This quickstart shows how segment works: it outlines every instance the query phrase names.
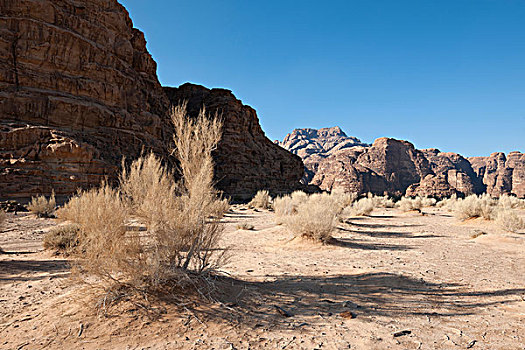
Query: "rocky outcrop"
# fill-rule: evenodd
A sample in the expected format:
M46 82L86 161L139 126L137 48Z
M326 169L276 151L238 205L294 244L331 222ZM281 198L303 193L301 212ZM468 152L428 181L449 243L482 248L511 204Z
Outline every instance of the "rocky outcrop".
M503 194L512 194L525 199L525 154L516 151L508 153L508 156L501 152L492 153L489 157L471 157L469 160L474 170L485 186L487 193L493 196L499 196Z
M410 185L417 183L429 174L433 174L430 164L421 151L416 150L412 144L406 141L401 141L389 138L380 138L375 141L371 147L356 147L336 152L322 161L319 165L318 170L311 183L325 190L330 190L337 188L360 193L365 193L369 192L381 195L385 194L398 195L403 194Z
M268 189L273 195L292 191L300 188L299 181L303 174L303 165L300 157L294 155L275 144L266 137L260 126L256 111L252 108L243 104L229 90L221 89L208 89L202 86L191 84L185 84L177 88L164 88L172 104L179 104L186 101L189 115L196 116L203 106L210 115L219 115L223 120L224 125L222 138L214 154L214 158L216 166L215 176L218 188L234 198L241 199L249 199L260 189Z
M26 199L39 194L50 194L53 189L58 197L70 195L80 188L98 185L102 179L115 180L123 156L130 160L151 149L169 165L174 165L170 154L172 139L172 126L168 115L170 103L185 99L192 115L205 105L210 112L220 111L224 119L224 136L214 156L216 164L216 181L227 196L248 197L260 189L268 189L273 193L299 188L303 169L302 160L274 144L264 136L254 110L238 101L228 90L210 89L188 84L176 89L162 89L156 74L156 64L147 50L144 35L134 27L126 9L115 0L7 0L0 3L0 199Z
M410 142L386 138L377 139L372 146L353 146L342 139L342 146L337 146L337 135L345 135L339 128L327 128L321 133L311 129L298 129L287 136L281 145L302 156L307 168L305 177L311 184L319 186L323 191L338 188L361 194L367 193L411 196L448 197L452 195L463 196L487 192L493 196L498 196L504 193L525 197L525 155L519 152L511 152L507 157L502 153L496 153L488 157L465 158L457 153L445 153L435 149L416 150ZM326 143L316 141L316 137L322 140L329 139ZM329 135L324 138L315 135ZM316 142L309 142L310 137Z
M291 133L286 135L284 139L279 145L302 158L305 166L305 174L303 180L304 183L309 183L313 178L318 169L319 163L325 158L339 151L357 146L370 146L367 144L363 143L357 138L348 136L338 127L333 127L329 128L313 129L310 128L296 129Z
M77 187L87 187L98 183L105 177L113 178L122 157L137 157L143 148L152 150L166 155L171 133L165 115L169 103L156 77L156 64L146 49L144 34L134 28L126 10L116 0L98 0L80 1L66 0L50 1L10 0L0 2L0 198L26 197L41 193L50 193L53 188L59 196L74 193Z
M453 194L460 195L480 194L484 192L485 188L468 160L460 155L452 152L444 153L436 149L421 150L430 163L434 174L424 177L419 184L415 184L410 187L406 194L412 196L418 195L422 196L443 197L447 197Z

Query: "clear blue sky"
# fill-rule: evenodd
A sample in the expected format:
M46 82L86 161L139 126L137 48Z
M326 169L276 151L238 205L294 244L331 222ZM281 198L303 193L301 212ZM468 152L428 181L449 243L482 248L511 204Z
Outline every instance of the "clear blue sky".
M177 86L187 81L207 86L229 88L240 99L257 110L263 129L270 139L281 139L294 128L339 126L349 134L368 142L383 136L407 139L420 148L436 147L444 151L454 151L467 156L484 155L497 151L525 150L525 0L363 0L357 1L253 0L121 0L131 14L135 26L145 32L149 50L158 64L158 74L162 85Z

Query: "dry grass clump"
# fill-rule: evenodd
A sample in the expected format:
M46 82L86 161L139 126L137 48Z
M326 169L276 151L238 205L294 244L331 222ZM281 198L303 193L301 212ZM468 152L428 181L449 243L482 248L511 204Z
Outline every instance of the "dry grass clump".
M395 205L394 201L390 198L386 196L371 196L371 197L374 201L374 207L377 208L393 208L396 206Z
M458 199L456 194L454 194L449 198L445 198L439 201L435 204L436 207L445 209L445 210L449 211L449 212L454 210L455 205Z
M339 203L332 197L328 194L314 194L307 196L307 200L297 205L295 213L285 217L284 224L292 230L295 235L326 243L332 238L330 233L335 229L338 215L340 210Z
M404 212L415 211L421 212L421 210L423 207L423 201L421 197L410 198L408 197L403 197L396 203L396 207L400 209L400 210Z
M367 198L362 198L355 202L350 206L346 207L343 212L342 216L346 217L349 216L369 216L375 207L377 202L374 198L366 197Z
M254 225L253 225L246 223L240 223L236 225L236 228L239 230L252 230L254 229Z
M40 217L52 217L54 214L56 206L55 194L53 190L49 200L44 196L33 197L27 207L30 211Z
M48 231L44 236L43 241L43 245L45 249L53 249L64 252L68 253L78 246L79 240L80 230L80 226L76 224L67 224L65 225L57 226Z
M271 209L272 205L271 204L272 200L267 190L259 190L253 198L249 203L248 205L252 207L263 209Z
M192 286L223 263L224 251L217 248L223 229L218 217L222 215L221 210L226 209L227 202L220 200L217 192L213 187L213 162L211 154L220 139L222 126L217 117L208 119L202 110L196 119L187 118L184 105L172 109L172 120L175 127L174 142L182 179L175 183L173 175L153 154L140 158L124 169L120 177L120 186L115 189L104 183L100 188L80 192L65 205L58 213L59 218L70 221L80 226L79 232L77 269L81 276L99 281L106 292L125 289L135 291L142 295L149 293L167 293L173 296L184 295L186 288ZM146 227L146 231L129 230L126 225L132 217Z
M525 223L523 219L519 217L515 210L507 208L500 208L495 216L495 222L501 227L507 231L515 233L525 230Z
M351 205L356 201L357 197L357 193L350 192L346 192L340 189L334 189L330 194L338 204L341 209L341 210Z
M490 197L489 195L484 194L480 196L471 195L463 199L460 199L455 202L453 209L456 217L461 220L467 220L465 219L480 217L489 220L493 219L494 217L496 206L498 202Z

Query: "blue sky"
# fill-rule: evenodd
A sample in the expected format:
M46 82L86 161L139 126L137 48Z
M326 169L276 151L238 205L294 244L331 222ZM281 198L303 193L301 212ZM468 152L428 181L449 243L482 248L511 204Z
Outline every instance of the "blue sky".
M495 151L525 150L525 0L394 0L326 1L176 0L121 0L130 13L135 26L145 32L148 48L158 65L158 76L164 86L177 86L187 81L211 87L231 89L240 100L256 109L263 129L270 139L281 139L294 128L339 126L349 134L367 142L385 136L409 140L419 148L434 147L468 156L487 155Z

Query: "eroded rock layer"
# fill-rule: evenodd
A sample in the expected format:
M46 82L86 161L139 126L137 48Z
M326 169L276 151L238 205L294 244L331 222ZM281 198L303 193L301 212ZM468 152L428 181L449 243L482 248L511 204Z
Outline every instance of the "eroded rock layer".
M105 177L112 178L122 157L137 157L143 148L151 149L160 154L166 154L170 133L165 114L169 103L156 77L156 64L147 50L143 34L134 28L126 10L116 0L91 0L87 1L55 0L51 1L8 0L0 2L0 198L25 197L41 193L49 194L53 188L59 196L74 193L77 187L85 187L99 183Z

